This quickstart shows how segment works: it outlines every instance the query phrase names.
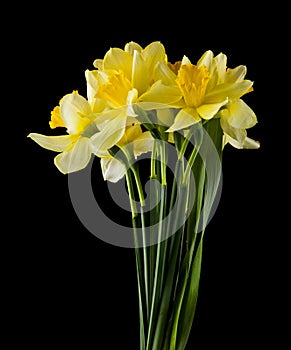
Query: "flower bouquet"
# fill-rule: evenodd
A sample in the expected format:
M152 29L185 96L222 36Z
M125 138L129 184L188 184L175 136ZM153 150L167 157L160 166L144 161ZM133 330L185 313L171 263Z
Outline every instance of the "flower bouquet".
M76 91L66 94L52 111L49 124L52 129L61 128L66 132L62 135L47 136L30 132L29 137L44 148L58 153L53 162L62 174L68 174L72 199L77 213L87 228L96 233L98 222L96 205L90 218L79 201L92 199L89 186L92 161L98 159L104 180L116 186L125 182L126 191L119 193L127 198L130 207L132 226L121 229L120 225L103 233L102 240L123 247L133 247L135 254L139 308L140 350L182 350L186 348L194 318L198 295L203 246L203 239L206 227L214 214L220 197L222 185L222 154L227 143L238 149L246 148L257 149L260 143L248 137L246 131L257 123L256 115L241 97L253 90L253 82L245 79L246 67L242 65L228 69L226 54L220 53L215 56L211 50L206 51L194 64L185 54L179 62L171 63L161 42L153 42L143 48L137 42L128 42L124 48L110 48L102 59L96 59L93 63L94 68L85 70L87 97L82 96ZM77 178L70 174L82 174Z

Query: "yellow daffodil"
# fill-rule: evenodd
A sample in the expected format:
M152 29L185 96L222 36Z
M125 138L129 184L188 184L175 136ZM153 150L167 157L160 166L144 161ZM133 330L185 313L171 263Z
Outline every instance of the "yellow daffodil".
M125 45L124 50L117 48L112 48L105 54L104 59L98 59L94 61L94 65L97 70L90 71L86 70L87 83L88 81L92 89L96 88L94 97L107 101L109 107L114 109L125 108L127 115L136 116L132 105L142 102L147 104L147 108L156 108L156 102L163 104L171 104L181 99L178 88L176 84L167 84L161 79L162 73L156 73L161 69L162 65L167 63L167 58L164 47L160 42L153 42L144 48L134 42L130 42Z
M180 63L170 67L173 72L177 72L176 82L180 89L183 99L180 110L168 131L171 132L187 128L203 119L208 120L214 117L221 117L221 126L224 132L225 138L225 143L229 142L235 147L242 148L253 147L258 148L260 144L246 137L246 129L253 126L258 122L254 113L241 98L245 94L253 90L253 82L249 80L245 80L246 71L246 67L242 65L230 70L226 65L227 59L225 54L221 53L214 57L213 52L208 49L202 56L194 66L185 55Z
M83 169L89 163L91 156L96 147L96 139L93 144L91 141L95 134L102 135L98 137L98 141L102 145L98 147L104 151L104 147L111 147L123 136L126 123L126 118L118 118L112 121L106 122L102 118L98 119L101 104L95 103L91 104L82 96L75 92L74 93L65 95L60 101L60 105L54 108L51 114L51 119L50 124L51 128L62 127L66 127L67 135L53 136L48 136L36 133L31 133L27 135L42 147L56 152L60 152L54 159L54 163L61 172L65 174L77 171ZM108 129L112 130L116 126L116 132L111 132L109 139L108 136Z
M129 152L136 158L142 154L152 151L153 143L154 139L149 131L143 132L141 127L139 123L127 126L124 134L117 144L118 147L122 148L126 147L128 152ZM112 157L108 152L107 155L101 156L101 167L104 180L107 180L111 182L116 182L120 180L125 174L126 170L126 166L120 161L116 158Z
M249 80L245 80L245 76L247 71L246 66L240 65L233 69L227 68L227 56L221 53L214 58L212 51L207 51L202 57L198 63L198 65L206 65L212 73L212 80L210 86L210 96L212 96L223 91L228 94L228 103L221 109L217 115L220 119L222 129L224 133L224 138L225 144L230 143L233 147L240 148L257 148L260 146L258 142L247 137L247 133L246 129L253 127L257 122L257 118L253 110L240 98L247 93L253 91L253 84ZM211 86L213 86L216 85L216 89L211 90Z

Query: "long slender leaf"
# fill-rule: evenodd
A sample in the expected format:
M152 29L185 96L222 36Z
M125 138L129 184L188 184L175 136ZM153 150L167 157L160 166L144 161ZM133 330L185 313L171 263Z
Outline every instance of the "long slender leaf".
M179 319L177 335L177 345L174 350L184 350L188 341L189 336L192 326L194 318L197 302L199 286L201 270L203 240L202 237L201 237L191 268L190 277L188 281L183 301Z

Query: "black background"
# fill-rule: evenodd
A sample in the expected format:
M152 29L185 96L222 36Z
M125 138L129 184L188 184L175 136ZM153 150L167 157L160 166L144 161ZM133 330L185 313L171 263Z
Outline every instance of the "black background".
M17 14L13 9L6 13L10 20L4 36L3 75L8 72L7 91L8 116L4 117L5 133L9 140L3 151L9 157L3 172L7 180L2 188L5 195L4 236L9 241L2 246L4 259L3 288L6 292L3 300L5 328L9 343L39 349L50 347L89 349L138 349L138 311L134 253L131 249L120 248L106 243L92 235L81 223L75 213L70 200L66 176L58 172L53 163L54 153L43 149L26 137L31 131L49 135L50 112L62 96L74 90L86 96L84 70L93 68L94 58L102 58L110 47L123 47L128 41L135 41L144 46L157 39L164 44L170 61L180 60L185 53L194 63L209 48L216 54L222 52L227 55L229 68L242 64L247 66L247 78L254 81L254 91L244 99L256 113L259 123L249 131L249 136L262 142L260 150L237 150L227 146L224 151L222 196L217 211L206 230L200 290L194 326L187 349L255 347L262 348L267 345L280 343L285 335L282 319L286 306L282 301L288 276L284 241L285 221L282 198L286 197L288 174L281 141L287 118L278 111L287 100L281 98L281 80L287 58L281 42L286 34L283 9L265 8L256 13L252 5L211 7L182 4L168 5L157 10L156 4L137 6L89 3L82 3L61 8L50 4L17 6ZM101 194L106 183L97 175Z

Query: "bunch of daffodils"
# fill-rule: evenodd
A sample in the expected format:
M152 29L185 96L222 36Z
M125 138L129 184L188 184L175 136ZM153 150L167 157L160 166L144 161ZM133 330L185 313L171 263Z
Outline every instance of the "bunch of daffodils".
M42 147L57 153L54 162L59 171L66 174L82 170L87 166L94 155L99 159L104 180L116 182L125 177L132 216L132 223L136 233L135 242L140 324L140 350L185 349L193 322L198 293L204 232L221 188L221 156L225 146L229 144L238 149L248 148L259 149L259 142L247 137L247 130L258 122L255 113L243 100L244 95L253 91L253 82L245 78L247 68L242 65L228 69L226 54L220 53L216 56L209 49L194 63L185 55L177 62L171 63L161 42L152 42L144 48L135 42L128 42L124 48L110 48L102 58L94 60L92 69L85 70L87 97L74 91L63 96L51 112L50 129L63 128L64 135L53 136L31 133L27 135ZM154 203L147 212L139 159L146 153L151 157L147 176L151 181L150 200ZM167 168L171 154L170 149L175 149L175 170L171 174ZM140 229L141 239L137 236ZM148 170L143 168L143 175Z

